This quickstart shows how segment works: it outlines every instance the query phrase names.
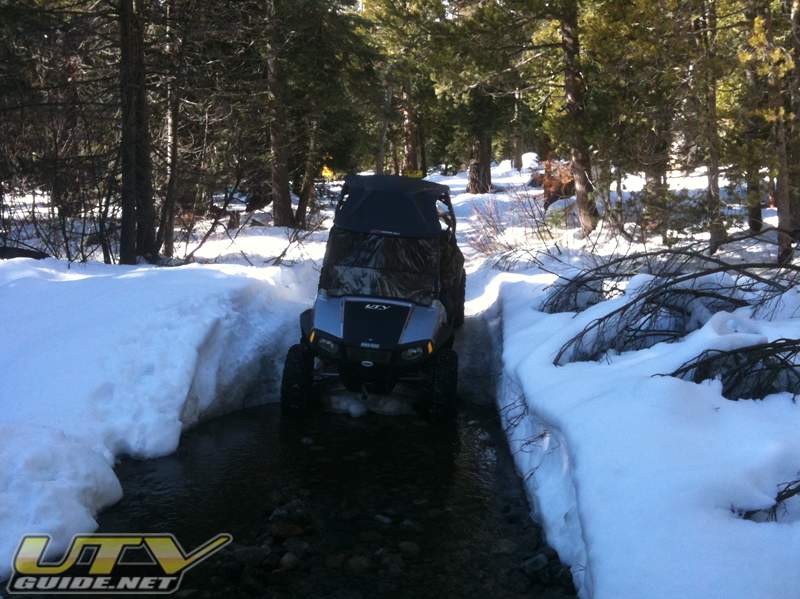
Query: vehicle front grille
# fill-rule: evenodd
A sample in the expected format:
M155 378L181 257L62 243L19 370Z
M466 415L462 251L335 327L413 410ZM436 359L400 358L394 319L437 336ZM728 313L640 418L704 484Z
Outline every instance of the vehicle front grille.
M368 361L377 364L389 364L391 361L391 352L389 351L368 349L364 348L347 348L347 354L348 360L354 362L361 362Z
M365 345L369 347L392 348L397 345L410 312L411 306L377 300L347 300L344 307L343 338L346 344L352 347L361 347Z

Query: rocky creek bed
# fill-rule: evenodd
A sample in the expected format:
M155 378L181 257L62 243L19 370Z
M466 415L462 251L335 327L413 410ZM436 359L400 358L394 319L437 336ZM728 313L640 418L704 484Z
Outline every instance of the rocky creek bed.
M368 416L357 419L321 411L300 422L283 420L277 406L260 407L209 421L186 433L176 454L161 459L144 461L126 460L117 467L126 494L122 502L100 515L100 532L172 532L188 551L221 531L233 534L235 543L186 574L179 597L236 597L348 599L387 598L534 597L556 599L575 596L570 573L544 541L540 530L530 519L527 500L493 407L469 404L451 426L434 426L415 416Z

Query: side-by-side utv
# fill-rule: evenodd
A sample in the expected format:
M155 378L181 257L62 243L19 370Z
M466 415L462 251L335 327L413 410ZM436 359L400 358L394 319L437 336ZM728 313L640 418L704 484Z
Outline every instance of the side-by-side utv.
M345 181L328 241L315 305L300 316L301 342L289 349L284 369L281 394L283 408L293 411L305 411L324 383L338 380L352 391L390 392L397 382L411 383L422 390L432 416L439 418L456 413L458 355L452 348L455 329L463 323L465 283L464 259L456 241L456 220L447 187L423 180L385 176L349 176Z

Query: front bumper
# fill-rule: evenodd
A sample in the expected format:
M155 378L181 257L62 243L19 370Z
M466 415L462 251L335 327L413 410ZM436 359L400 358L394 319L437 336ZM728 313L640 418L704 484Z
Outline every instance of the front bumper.
M378 380L397 379L419 370L426 364L436 348L432 341L401 345L394 348L348 346L340 339L318 331L312 331L305 340L306 343L313 353L327 364L336 366L339 370L345 369L349 372L358 374L363 380Z

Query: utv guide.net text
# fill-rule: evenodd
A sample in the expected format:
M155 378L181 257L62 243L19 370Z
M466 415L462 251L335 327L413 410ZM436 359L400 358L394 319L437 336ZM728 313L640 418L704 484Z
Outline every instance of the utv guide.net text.
M12 576L7 585L8 594L36 594L44 592L51 594L110 594L169 594L177 591L186 572L232 542L231 535L223 533L211 539L190 553L185 552L175 537L171 534L133 535L76 535L60 562L48 562L45 557L51 538L45 535L29 535L23 538L14 559ZM125 559L129 552L136 552L137 560Z

